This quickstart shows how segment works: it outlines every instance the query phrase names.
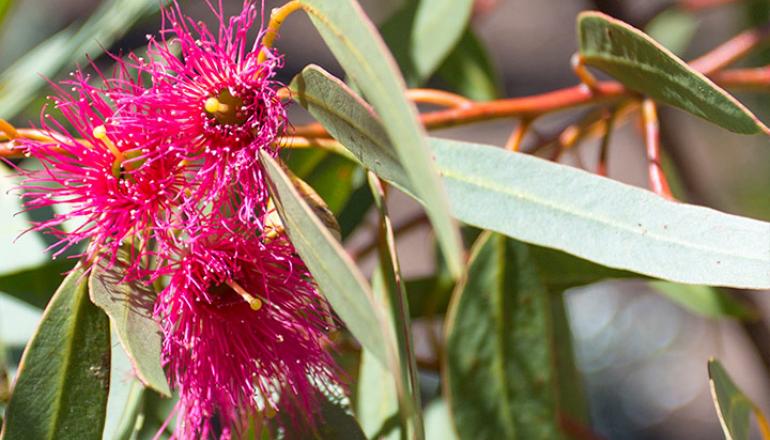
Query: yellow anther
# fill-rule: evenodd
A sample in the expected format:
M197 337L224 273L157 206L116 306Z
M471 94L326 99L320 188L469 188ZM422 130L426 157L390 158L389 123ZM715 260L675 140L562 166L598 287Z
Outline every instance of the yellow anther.
M257 311L261 309L263 304L262 300L254 296L249 293L241 286L235 281L229 280L226 284L230 287L247 302L252 310Z
M218 112L220 108L221 103L219 101L216 97L209 97L205 102L204 109L205 107L206 112L210 113L211 114Z
M99 125L93 129L93 136L97 139L103 140L107 139L106 132L106 127L103 125Z
M123 154L117 146L111 141L107 135L106 127L103 125L99 125L93 129L92 133L94 137L102 142L110 151L114 156L119 164L123 162Z

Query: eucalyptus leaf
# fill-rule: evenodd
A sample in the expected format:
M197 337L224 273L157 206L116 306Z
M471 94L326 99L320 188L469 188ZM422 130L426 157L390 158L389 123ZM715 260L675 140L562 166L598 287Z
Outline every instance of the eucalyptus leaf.
M22 357L10 402L6 410L2 436L3 440L26 439L42 440L47 439L74 438L86 440L102 438L109 386L110 368L110 334L108 317L89 301L87 280L82 269L78 268L67 276L47 307L37 331L28 345Z
M380 219L378 239L379 262L378 269L373 277L377 282L372 284L378 292L376 296L387 308L386 314L395 334L398 359L398 369L392 373L396 375L397 391L400 404L400 412L405 420L403 430L409 438L424 439L424 430L421 411L420 389L412 336L408 297L403 283L396 249L395 236L386 205L384 189L379 179L370 171L369 181L375 204L378 209Z
M476 35L469 27L453 50L446 58L437 71L437 75L453 89L460 94L474 100L484 101L496 99L501 96L501 82L498 74L486 49Z
M449 212L449 205L427 143L425 131L419 122L416 107L405 98L405 85L390 54L371 23L355 0L337 0L332 2L321 0L299 0L328 46L346 72L376 109L383 119L386 132L415 192L422 200L452 274L456 277L460 274L462 263L462 249L459 231Z
M386 340L380 327L372 324L380 322L373 301L373 292L363 276L337 240L330 233L300 196L277 162L262 152L260 159L264 165L269 179L271 192L289 237L312 274L321 291L344 323L363 346L368 350L384 365L389 365L386 353Z
M151 287L136 281L129 282L125 280L125 269L128 259L127 252L121 251L116 262L110 266L106 258L99 261L92 269L90 276L90 297L93 303L105 311L117 333L119 340L130 360L138 379L147 386L166 396L170 396L171 392L161 362L161 342L162 338L160 326L153 318L152 313L154 301L157 295Z
M162 3L157 0L110 0L102 3L96 11L81 25L72 25L54 35L20 58L0 75L0 118L10 119L25 107L47 83L45 78L52 77L68 66L86 60L88 56L95 59L110 45L131 28L131 25L141 18L159 10Z
M484 233L475 244L464 281L458 287L448 311L446 329L446 355L444 367L445 393L460 439L504 439L561 438L557 414L557 374L553 368L555 360L552 348L550 321L551 308L549 295L530 256L526 245L515 242L499 234Z
M72 261L62 260L55 260L34 268L17 271L0 276L0 291L12 296L31 305L40 309L44 309L48 303L53 293L63 280L66 272L70 270L76 264Z
M770 224L701 207L666 200L648 191L550 161L485 145L439 139L431 139L436 161L449 196L454 216L467 224L501 233L521 241L559 250L607 267L682 283L762 289L770 287L770 248L761 244L770 242ZM403 169L399 166L378 117L365 103L342 84L317 67L309 66L292 83L295 98L369 169L409 194L415 195Z
M467 25L472 12L473 0L409 0L379 28L383 39L388 46L399 65L407 83L411 86L420 86L428 79L459 41Z
M673 283L664 281L653 281L648 284L657 292L694 313L711 318L720 318L729 317L748 320L757 319L757 312L745 305L722 290L714 287Z
M727 440L749 440L749 416L754 412L763 430L763 438L768 438L767 428L768 424L765 416L759 409L734 383L724 368L718 360L711 358L708 363L709 382L712 396L723 431Z
M598 12L582 12L578 18L578 36L580 57L585 64L598 68L615 78L629 88L649 96L656 100L684 110L734 132L745 134L770 133L768 129L741 103L703 75L690 67L675 55L642 32L623 22Z

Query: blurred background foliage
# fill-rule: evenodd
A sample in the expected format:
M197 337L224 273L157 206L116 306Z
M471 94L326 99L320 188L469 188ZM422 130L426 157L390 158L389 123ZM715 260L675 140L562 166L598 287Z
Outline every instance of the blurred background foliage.
M770 387L766 366L751 343L755 314L770 315L766 292L731 292L759 306L749 311L708 303L708 293L698 307L682 307L682 295L699 295L641 281L611 281L570 290L565 297L579 369L586 386L594 429L603 438L632 439L677 438L720 439L723 435L710 398L706 362L709 356L719 356L741 388L765 411L770 410ZM694 58L747 27L766 23L770 18L770 0L745 0L697 10L686 7L693 2L609 0L477 0L469 32L464 35L457 51L441 62L436 74L426 79L420 63L402 62L408 81L457 91L476 99L528 95L576 84L568 59L576 51L575 17L581 10L599 9L645 30L684 59ZM109 69L112 59L103 55L104 47L115 53L142 49L147 35L159 28L158 0L0 0L0 116L22 127L36 124L50 90L45 78L62 79L77 65L85 65L90 56L100 68ZM661 116L664 149L671 154L669 170L688 190L678 192L683 198L738 214L770 221L770 154L767 138L738 136L676 110L665 109ZM0 180L0 290L0 362L7 377L0 378L0 399L7 399L7 388L25 345L37 325L43 305L72 263L62 258L51 261L45 250L51 239L33 233L17 236L28 227L34 213L11 215L21 210L12 192L14 174L3 165ZM436 261L433 242L416 203L396 193L388 200L393 221L405 231L399 237L399 255L411 299L418 359L436 359L437 337L452 285ZM346 159L317 151L292 151L286 158L294 172L315 187L339 219L347 247L371 273L375 255L368 247L377 222L364 172ZM286 83L310 61L341 77L343 73L306 18L299 15L286 22L277 46L285 55L286 65L279 78ZM139 394L130 375L130 368L118 345L114 342L111 401L105 439L119 435L125 399L143 399L147 414L157 414L157 420L147 420L140 437L151 438L173 403ZM635 123L625 125L613 138L609 167L612 178L645 187L644 149ZM400 62L409 58L402 51L403 34L398 17L409 16L409 1L369 0L360 2L381 29ZM438 376L429 364L421 376L429 438L449 438ZM441 131L438 135L503 145L514 125L506 120ZM593 168L599 141L588 141L567 152L564 163ZM535 131L545 136L584 115L579 109L538 120ZM766 122L770 120L769 95L753 93L738 96ZM211 19L204 2L189 0L183 4L192 16ZM770 63L770 49L744 61L748 66ZM296 124L311 120L299 106L291 106L291 119ZM225 1L225 10L238 11L241 1ZM281 3L267 0L266 11Z

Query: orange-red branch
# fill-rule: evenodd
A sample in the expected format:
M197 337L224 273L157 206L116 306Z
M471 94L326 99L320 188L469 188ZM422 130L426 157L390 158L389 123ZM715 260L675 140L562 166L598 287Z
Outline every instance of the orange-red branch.
M662 168L660 152L660 136L656 105L653 100L646 98L642 104L642 120L644 127L646 150L648 161L648 169L650 186L652 191L660 195L669 199L673 199L667 180L663 172Z

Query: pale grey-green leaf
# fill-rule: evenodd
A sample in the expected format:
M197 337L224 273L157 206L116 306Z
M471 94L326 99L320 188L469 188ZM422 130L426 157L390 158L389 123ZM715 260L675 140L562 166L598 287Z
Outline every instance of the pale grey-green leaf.
M490 146L432 138L436 161L443 178L455 217L468 224L496 231L525 242L558 249L604 266L683 283L751 288L770 288L770 224L701 207L666 200L648 191L552 162ZM383 136L379 118L358 98L312 65L301 73L304 88L295 90L297 100L367 167L409 194L414 194L405 172L394 159L393 149L387 138Z
M451 271L455 276L459 276L462 264L462 247L458 228L449 214L449 205L428 146L424 129L418 121L416 107L405 98L405 85L392 57L371 23L355 0L337 0L333 2L321 0L299 0L324 40L344 69L383 118L385 130L416 193L423 201L426 211L436 232L436 236Z
M260 157L268 174L271 192L289 237L313 276L321 291L344 323L363 346L368 350L384 365L389 365L386 353L385 338L380 327L371 289L366 280L342 247L333 237L303 200L279 165L270 157L262 152Z
M170 396L171 392L161 362L161 330L157 321L153 319L152 312L156 294L151 287L136 281L126 282L124 269L127 259L126 252L121 252L117 262L109 268L106 258L93 267L90 277L90 295L92 302L107 313L117 333L120 342L129 358L139 380L149 387L166 396Z

